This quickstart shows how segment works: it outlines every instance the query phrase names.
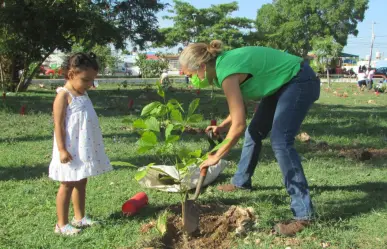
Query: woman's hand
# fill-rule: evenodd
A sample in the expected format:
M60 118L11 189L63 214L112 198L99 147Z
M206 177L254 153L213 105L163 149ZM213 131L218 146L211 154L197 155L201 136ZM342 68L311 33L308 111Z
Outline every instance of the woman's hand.
M72 157L70 153L66 150L62 150L58 153L60 153L60 162L64 164L70 162L72 159Z
M208 126L205 131L207 133L212 130L215 136L216 134L216 136L222 133L225 133L226 131L226 129L224 127L220 126Z
M213 166L217 164L219 162L220 158L218 156L214 155L208 155L208 157L205 161L204 160L200 166L200 169L207 168L211 166Z

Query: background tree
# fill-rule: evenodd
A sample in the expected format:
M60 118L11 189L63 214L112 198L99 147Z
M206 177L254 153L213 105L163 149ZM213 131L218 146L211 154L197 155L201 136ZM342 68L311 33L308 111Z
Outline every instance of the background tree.
M230 17L233 12L238 10L238 3L234 2L216 5L212 5L211 7L199 9L186 2L178 0L174 0L174 4L172 9L167 11L171 14L162 18L174 21L173 22L173 27L161 28L160 32L163 37L160 41L155 43L154 46L165 47L173 47L181 44L186 45L192 42L208 42L215 39L218 39L223 41L226 47L231 48L240 47L249 43L253 43L254 32L250 30L254 28L254 21L248 18Z
M147 59L147 55L144 53L139 53L134 66L138 66L140 70L141 74L143 78L149 78L160 77L163 71L163 70L167 70L169 66L169 62L168 61L164 56L164 55L160 53L159 53L155 55L159 58L156 60L149 60Z
M305 57L308 52L312 50L312 40L319 38L324 38L331 35L337 43L343 46L347 44L348 35L358 35L357 23L363 21L365 11L368 7L368 0L342 0L338 1L328 0L277 0L270 4L265 4L258 10L256 22L256 26L258 30L263 36L265 45L280 49L286 50L290 53Z
M329 69L330 69L334 60L338 58L343 48L343 46L337 42L335 40L332 36L327 36L322 39L318 38L314 39L312 42L313 52L317 58L316 58L314 62L319 64L323 66L325 69L327 73L328 86L330 87L331 85L329 73Z
M100 73L105 73L104 69L109 68L110 70L114 70L114 69L117 65L117 64L121 62L120 58L112 53L112 46L108 45L96 45L91 49L87 49L78 44L74 44L71 50L72 53L79 52L90 52L90 51L96 54L100 68Z
M96 44L101 45L112 44L117 48L124 48L126 41L139 45L142 49L147 41L153 41L159 39L156 12L162 9L166 6L155 0L129 0L125 1L111 0L57 0L53 1L39 0L5 0L0 10L0 79L4 89L14 91L21 91L26 90L32 79L45 59L57 49L66 52L70 51L73 44L79 44L87 50L93 48ZM27 70L19 77L18 73L20 69L28 69L32 63L36 63L34 70Z

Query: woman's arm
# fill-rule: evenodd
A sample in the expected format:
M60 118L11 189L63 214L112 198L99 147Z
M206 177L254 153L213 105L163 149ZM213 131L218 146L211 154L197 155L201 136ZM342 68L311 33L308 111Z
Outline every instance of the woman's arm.
M227 115L229 116L218 126L222 128L222 130L226 130L230 127L232 122L231 115Z
M225 156L230 150L237 142L246 128L246 118L245 107L242 95L240 89L240 84L241 80L247 77L243 74L236 74L228 77L223 81L222 86L228 103L230 114L228 118L220 125L232 123L231 124L229 131L226 137L229 141L229 142L217 151L214 156L219 159Z

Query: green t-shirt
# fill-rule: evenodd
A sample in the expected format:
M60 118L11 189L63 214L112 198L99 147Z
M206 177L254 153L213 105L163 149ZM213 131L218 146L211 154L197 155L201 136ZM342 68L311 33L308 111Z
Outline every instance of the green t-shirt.
M300 64L303 59L299 57L281 51L266 47L253 46L249 46L226 51L219 55L216 61L216 68L217 80L214 80L215 85L221 88L224 79L233 74L242 73L249 74L252 76L240 85L241 92L244 99L250 99L255 100L273 94L282 86L293 78L300 71Z

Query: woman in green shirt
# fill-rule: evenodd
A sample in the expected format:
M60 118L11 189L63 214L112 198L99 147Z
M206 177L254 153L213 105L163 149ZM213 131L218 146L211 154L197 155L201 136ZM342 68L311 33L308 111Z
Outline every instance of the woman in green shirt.
M230 114L219 126L211 126L206 129L212 129L216 135L228 131L226 139L231 141L202 163L201 168L214 165L229 152L245 131L245 139L240 160L237 171L232 179L232 184L219 186L219 190L228 191L252 188L251 179L257 164L263 140L271 130L271 144L282 173L285 186L291 198L291 209L295 219L285 223L279 223L275 227L278 233L285 235L293 235L309 224L313 214L313 207L310 196L308 184L304 174L300 159L294 147L294 140L307 113L312 104L320 97L320 82L311 68L299 57L274 49L263 47L245 47L223 52L221 42L215 40L208 45L204 43L194 43L185 48L181 54L179 60L184 72L193 75L191 80L194 85L201 88L213 84L223 89L227 100ZM244 100L260 100L260 103L246 131L246 115L244 105Z

